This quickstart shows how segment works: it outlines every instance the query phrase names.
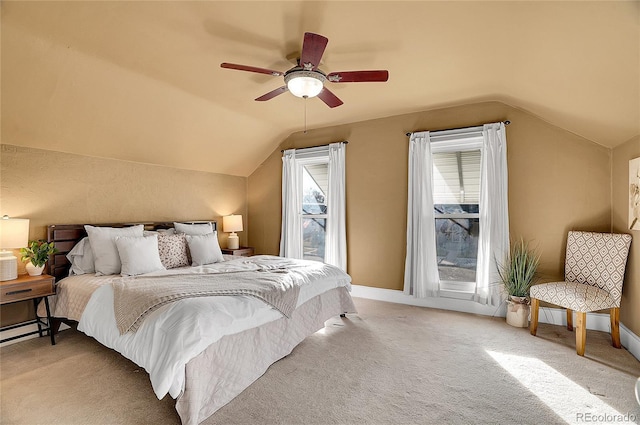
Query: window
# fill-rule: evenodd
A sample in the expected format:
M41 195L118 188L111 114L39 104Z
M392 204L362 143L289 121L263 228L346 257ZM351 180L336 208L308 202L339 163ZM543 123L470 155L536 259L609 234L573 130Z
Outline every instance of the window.
M405 265L404 294L422 298L443 296L472 300L481 304L496 306L502 302L497 280L496 258L503 258L509 250L509 223L508 219L506 133L503 123L490 123L483 126L433 132L425 131L411 134L409 149L408 198L407 209L407 254Z
M437 262L440 279L440 289L470 292L475 290L479 232L480 225L479 204L481 152L479 143L473 140L443 143L432 142L433 194Z
M325 250L327 219L328 166L328 157L309 160L300 160L298 172L302 174L302 203L301 207L302 221L303 258L308 260L325 261Z
M280 244L280 255L284 257L320 261L336 266L346 271L346 252L345 175L345 142L310 148L285 150L283 156L282 226Z

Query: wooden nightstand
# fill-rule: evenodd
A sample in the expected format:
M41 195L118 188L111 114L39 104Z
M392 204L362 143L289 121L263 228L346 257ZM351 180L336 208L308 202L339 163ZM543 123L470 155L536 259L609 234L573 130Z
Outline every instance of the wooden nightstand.
M55 294L55 280L53 276L44 274L39 276L35 276L23 275L14 280L4 281L0 282L0 305L8 304L21 301L33 300L37 312L38 299L43 298L45 302L47 317L46 323L36 316L36 319L21 323L0 328L0 332L33 324L37 324L38 330L0 340L0 343L31 335L38 333L41 338L46 330L49 334L51 339L51 344L55 345L54 333L51 328L51 317L49 305L47 296Z
M223 249L221 250L223 254L239 256L253 256L254 254L254 248L252 247L241 247L237 249Z

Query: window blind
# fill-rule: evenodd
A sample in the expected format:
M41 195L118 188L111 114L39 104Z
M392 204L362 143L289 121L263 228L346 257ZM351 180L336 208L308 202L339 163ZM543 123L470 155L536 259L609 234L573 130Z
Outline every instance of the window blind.
M432 153L433 169L433 174L434 204L475 204L479 203L480 182L480 166L481 154L480 150L474 150L470 151L442 152Z

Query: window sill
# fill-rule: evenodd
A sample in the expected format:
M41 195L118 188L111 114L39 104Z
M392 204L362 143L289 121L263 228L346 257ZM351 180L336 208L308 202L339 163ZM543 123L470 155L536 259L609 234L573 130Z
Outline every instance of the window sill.
M474 292L468 291L458 290L446 289L442 289L438 292L441 298L449 298L470 301L474 301Z
M463 292L470 293L475 293L476 282L449 281L446 280L441 280L439 286L440 290L443 291Z

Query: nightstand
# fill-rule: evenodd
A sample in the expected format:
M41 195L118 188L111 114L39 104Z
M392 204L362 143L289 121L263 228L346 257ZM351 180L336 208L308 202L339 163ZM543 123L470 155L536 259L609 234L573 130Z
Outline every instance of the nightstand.
M0 328L0 332L33 324L37 324L38 330L0 340L1 343L30 335L38 333L41 338L46 330L49 333L52 345L55 345L54 333L51 328L51 317L49 305L47 297L55 294L55 280L53 276L44 274L39 276L20 275L17 279L0 282L0 305L8 304L28 300L33 300L37 312L38 300L44 298L47 316L46 323L36 316L36 319L21 323Z
M241 247L237 249L221 249L221 250L223 254L239 256L253 256L254 254L254 248L252 247Z

